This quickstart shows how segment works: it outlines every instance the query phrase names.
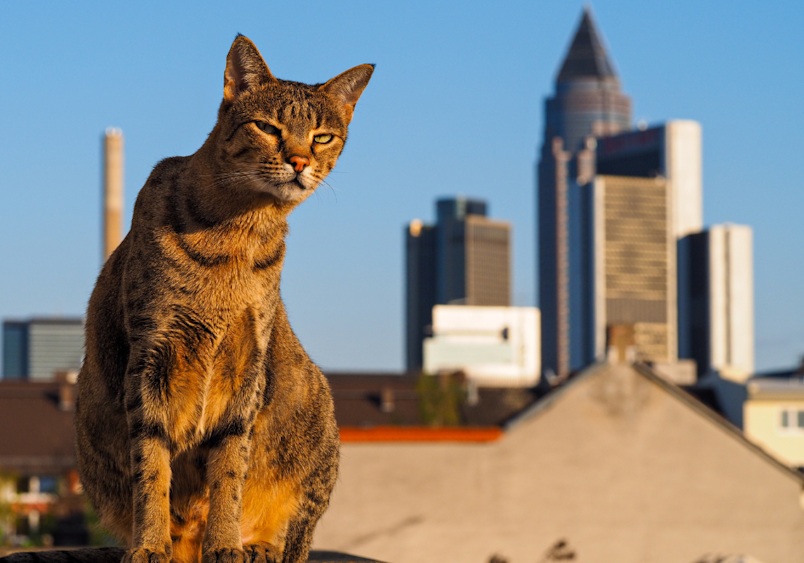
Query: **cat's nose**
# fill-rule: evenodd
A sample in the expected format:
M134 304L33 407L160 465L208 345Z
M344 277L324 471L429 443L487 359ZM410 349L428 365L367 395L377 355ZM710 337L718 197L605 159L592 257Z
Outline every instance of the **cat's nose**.
M294 166L295 171L299 172L303 171L306 166L309 166L309 158L302 156L293 156L289 158L289 162Z

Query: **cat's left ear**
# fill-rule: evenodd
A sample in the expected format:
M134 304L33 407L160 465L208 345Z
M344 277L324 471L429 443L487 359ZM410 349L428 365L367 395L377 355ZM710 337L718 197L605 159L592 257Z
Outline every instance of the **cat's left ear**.
M353 113L354 107L367 84L373 72L374 68L374 64L363 64L346 71L322 85L319 89L326 92L331 96L341 103L347 118L347 123L351 120Z
M242 35L238 35L232 45L227 58L224 81L224 101L233 102L243 93L275 79L256 47L249 39Z

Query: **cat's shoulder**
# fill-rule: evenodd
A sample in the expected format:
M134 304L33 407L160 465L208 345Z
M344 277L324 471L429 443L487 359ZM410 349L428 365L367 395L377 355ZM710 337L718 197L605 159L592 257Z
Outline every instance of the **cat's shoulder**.
M176 181L182 177L189 163L190 157L177 157L166 158L157 163L154 167L146 182L145 186L151 186L155 188L164 187L168 187L176 183Z

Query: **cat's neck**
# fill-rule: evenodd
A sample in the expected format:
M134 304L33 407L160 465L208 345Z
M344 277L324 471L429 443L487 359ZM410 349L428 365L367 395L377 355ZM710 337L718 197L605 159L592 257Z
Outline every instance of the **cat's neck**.
M227 169L227 161L219 148L221 134L217 125L202 147L194 154L189 157L186 171L178 187L180 196L188 207L196 213L200 222L209 227L218 226L226 226L250 228L261 226L270 228L287 226L287 218L293 207L277 200L273 195L250 188L248 184L249 180L242 175Z

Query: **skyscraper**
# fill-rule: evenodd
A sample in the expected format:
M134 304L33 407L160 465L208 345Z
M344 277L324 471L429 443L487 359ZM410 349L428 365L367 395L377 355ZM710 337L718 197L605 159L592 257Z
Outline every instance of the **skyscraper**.
M709 371L716 371L724 378L743 383L754 371L754 322L752 232L750 226L727 224L712 226L706 231L689 235L680 241L679 248L685 250L685 259L679 259L679 292L686 300L680 308L679 344L681 357L691 358L696 361L699 376Z
M437 201L436 208L437 221L435 225L426 225L418 220L411 221L406 230L406 366L408 371L419 370L423 365L422 344L432 322L432 307L437 304L451 304L493 306L510 306L510 223L486 218L487 207L485 201L462 198L450 198Z
M570 345L570 296L569 251L570 239L569 182L573 180L571 172L584 177L583 183L589 182L594 171L594 147L588 146L588 137L614 134L629 129L631 121L631 100L620 90L620 83L588 8L585 8L579 25L557 77L555 95L545 100L545 130L538 166L539 305L541 309L542 364L544 369L564 376L571 370Z
M586 351L575 342L572 348L579 356L578 363L588 364L605 354L608 332L613 327L626 327L633 336L636 359L653 362L673 363L677 358L676 240L672 230L672 197L667 180L661 177L649 178L596 175L593 183L585 188L590 199L592 229L590 277L587 285L592 307L587 316L592 322L578 323L581 329L573 332L573 336L587 328L591 333Z

